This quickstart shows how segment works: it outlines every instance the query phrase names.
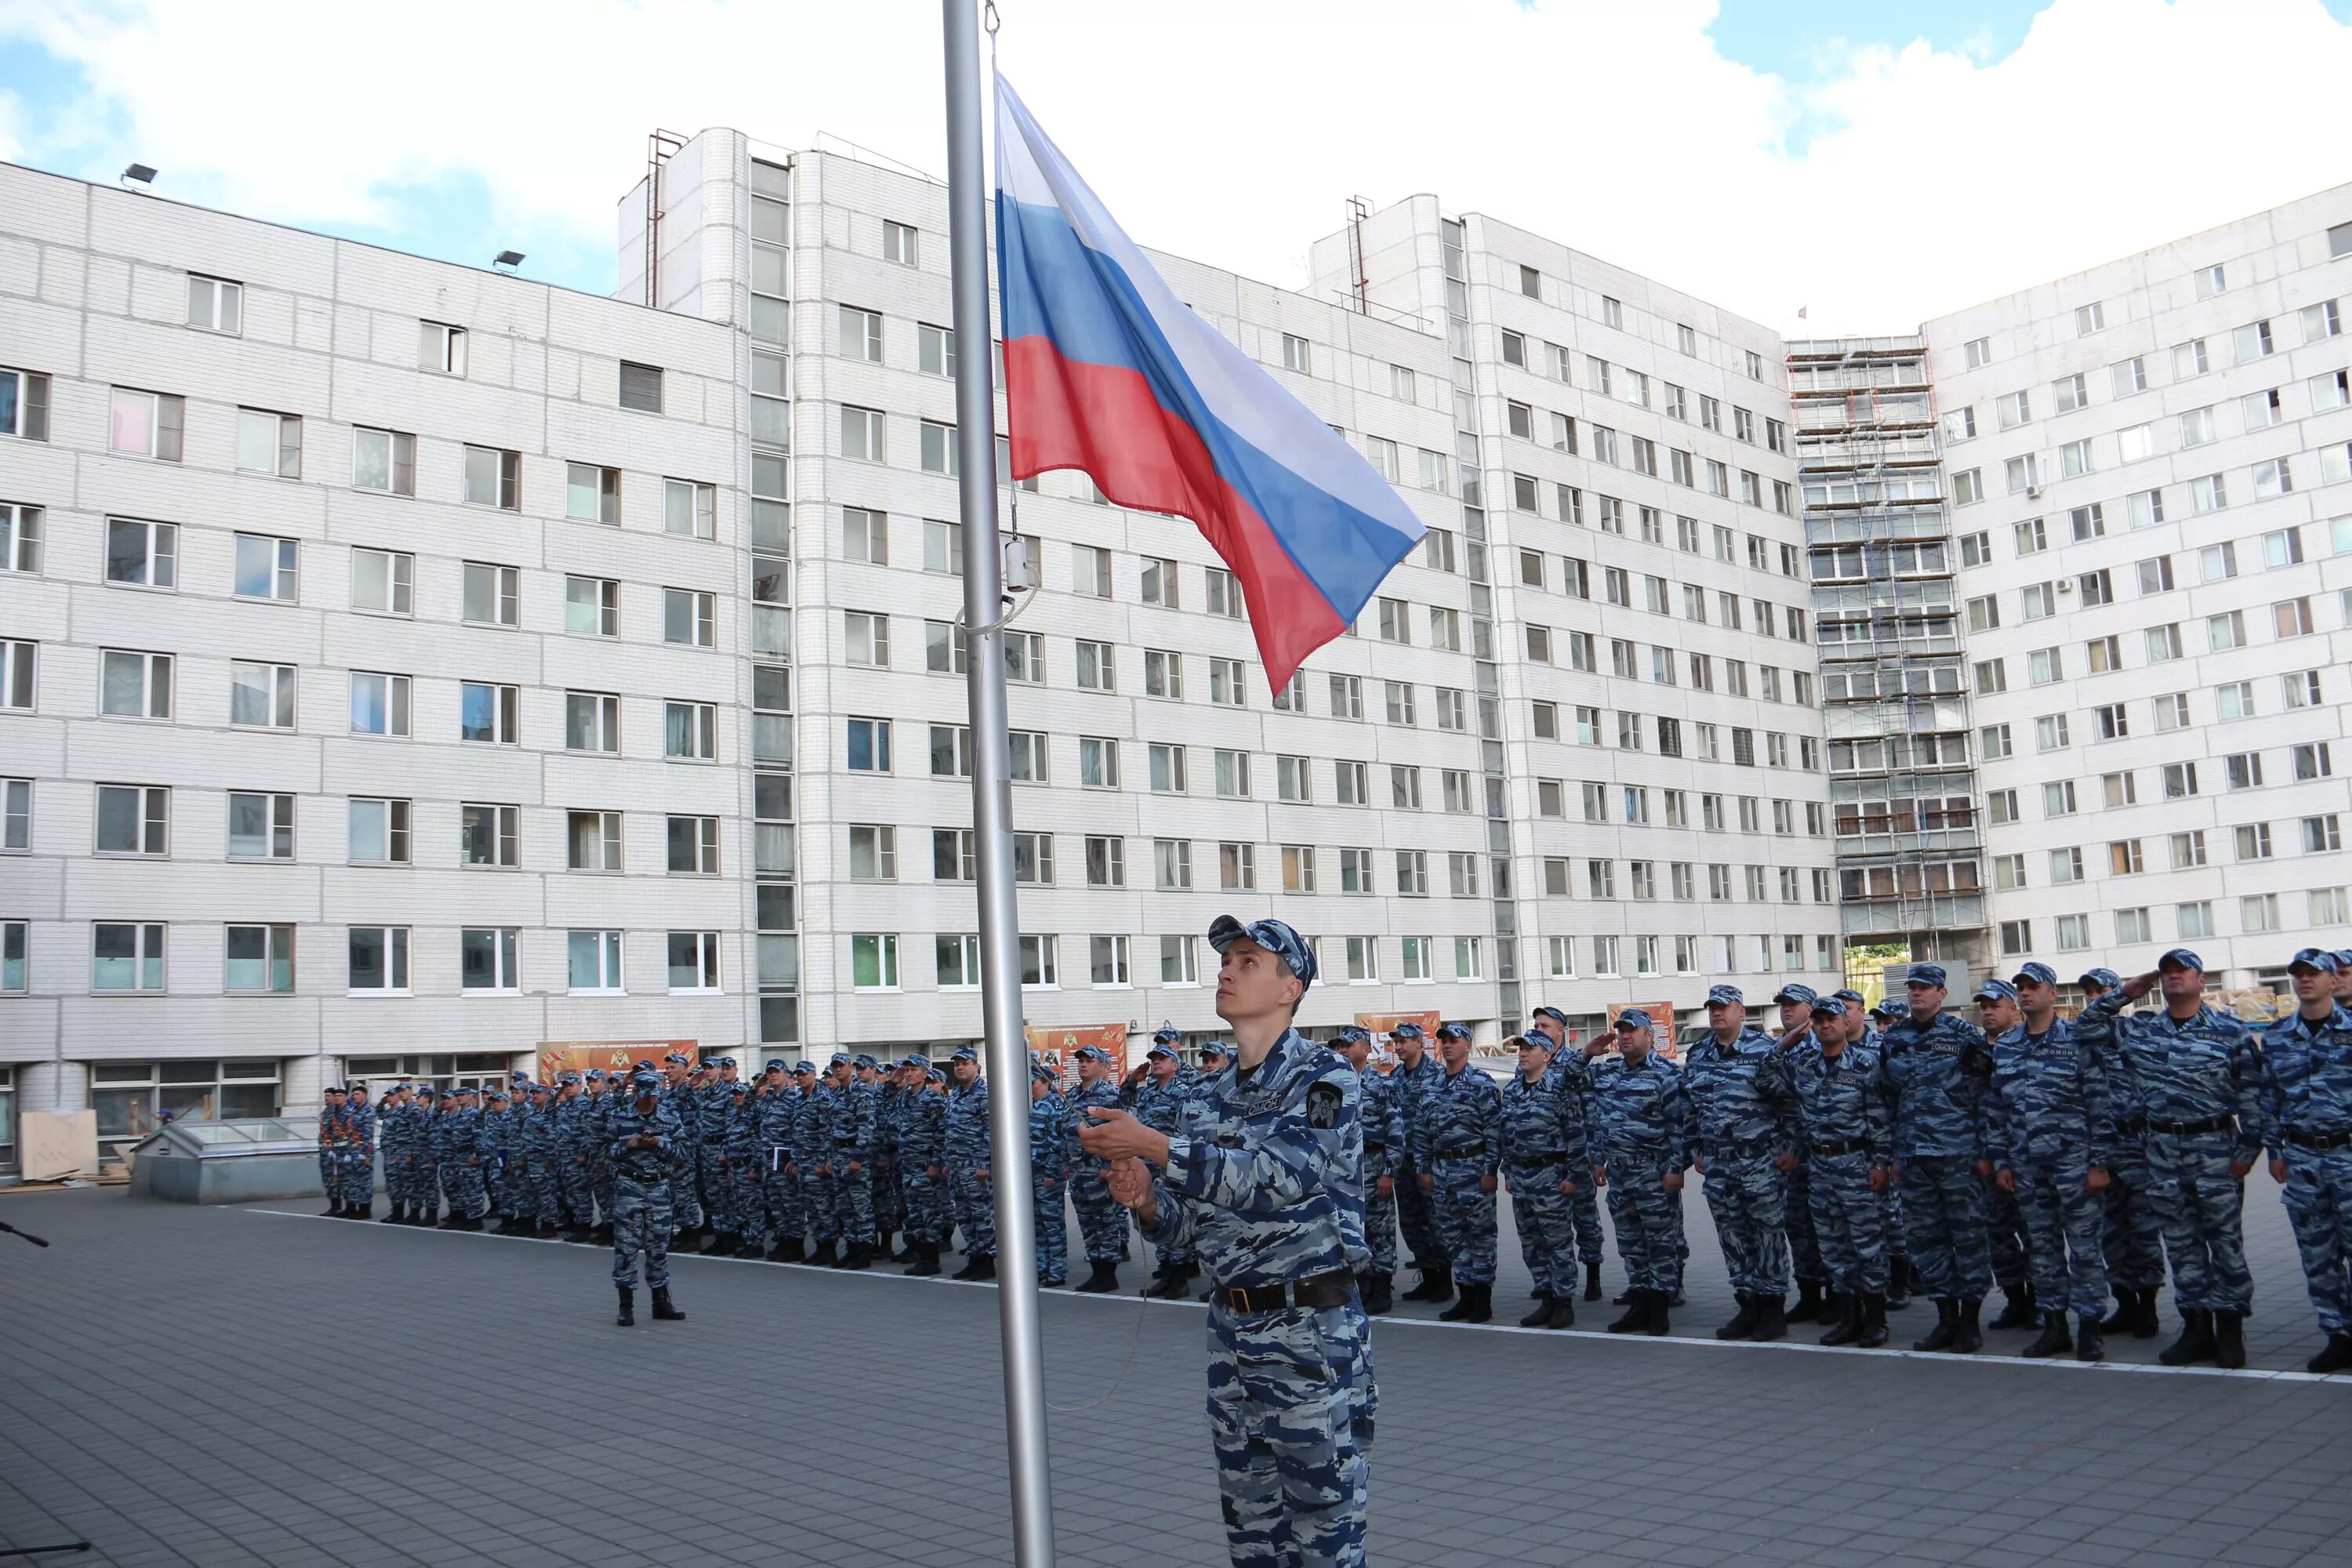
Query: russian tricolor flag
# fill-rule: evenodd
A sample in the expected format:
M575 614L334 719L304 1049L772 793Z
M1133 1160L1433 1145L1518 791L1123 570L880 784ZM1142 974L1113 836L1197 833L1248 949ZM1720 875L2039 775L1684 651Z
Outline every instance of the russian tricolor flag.
M1173 294L1000 76L997 79L996 200L1000 286L1012 473L1020 479L1061 468L1084 470L1113 502L1191 518L1240 579L1271 690L1280 690L1309 652L1343 633L1391 568L1423 537L1424 528L1400 497L1345 440Z

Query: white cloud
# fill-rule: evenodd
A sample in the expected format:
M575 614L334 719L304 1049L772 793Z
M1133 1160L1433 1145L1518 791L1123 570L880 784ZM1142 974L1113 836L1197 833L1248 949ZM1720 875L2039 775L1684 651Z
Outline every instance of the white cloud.
M1809 331L1886 331L2351 178L2337 123L2352 34L2311 0L2056 0L2009 58L1986 66L1981 47L1840 49L1814 81L1796 85L1720 58L1706 32L1713 0L1203 0L1151 8L1095 0L1004 0L1003 61L1044 121L1140 240L1286 285L1300 282L1307 243L1339 225L1345 195L1437 192L1450 209L1486 211L1783 328L1810 302ZM78 64L99 100L13 131L33 162L86 150L93 170L134 155L165 169L165 185L285 221L383 223L383 186L475 173L518 226L611 243L614 202L642 168L646 131L730 124L782 146L805 145L823 129L934 171L943 166L938 8L925 0L747 0L737 9L709 2L260 0L228 12L215 0L152 0L142 11L94 0L0 1L0 26ZM1831 127L1790 152L1791 128Z

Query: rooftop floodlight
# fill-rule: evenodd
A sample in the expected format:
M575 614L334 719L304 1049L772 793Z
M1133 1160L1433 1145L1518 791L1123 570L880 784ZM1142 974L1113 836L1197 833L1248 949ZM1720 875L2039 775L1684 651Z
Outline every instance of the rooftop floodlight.
M153 167L134 162L129 164L119 177L119 181L134 181L143 184L149 184L158 176L158 171Z
M493 260L493 267L510 268L518 268L525 258L523 253L510 249L500 251Z

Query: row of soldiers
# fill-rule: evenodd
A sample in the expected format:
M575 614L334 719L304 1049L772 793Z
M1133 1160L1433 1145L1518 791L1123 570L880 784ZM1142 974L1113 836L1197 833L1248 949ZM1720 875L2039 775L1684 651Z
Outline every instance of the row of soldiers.
M1521 1068L1507 1086L1470 1065L1467 1027L1440 1028L1441 1061L1424 1054L1416 1025L1400 1026L1396 1071L1363 1077L1367 1235L1373 1265L1360 1283L1369 1311L1385 1307L1402 1226L1423 1279L1407 1299L1462 1300L1441 1317L1483 1322L1492 1315L1497 1186L1506 1185L1538 1301L1525 1326L1570 1327L1580 1259L1587 1300L1599 1298L1598 1190L1605 1189L1629 1287L1611 1331L1664 1333L1682 1283L1684 1173L1699 1173L1739 1308L1717 1338L1774 1340L1808 1317L1829 1324L1822 1342L1878 1347L1914 1282L1936 1303L1937 1324L1914 1349L1971 1352L1984 1344L1979 1307L1997 1282L2010 1308L1989 1327L2041 1329L2023 1354L2103 1360L2106 1332L2154 1338L2168 1257L2183 1327L2159 1361L2242 1366L2252 1290L2242 1242L2242 1179L2266 1151L2293 1225L2325 1344L2307 1364L2315 1373L2352 1370L2352 953L2305 949L2290 962L2297 1012L2256 1028L2204 1001L2202 960L2179 949L2128 983L2101 968L2080 978L2090 1003L2074 1021L2058 1017L2059 977L2038 962L1978 988L1979 1024L1946 1011L1948 975L1939 964L1912 965L1903 998L1865 1013L1860 994L1783 987L1779 1037L1751 1026L1738 986L1710 988L1706 1030L1675 1065L1656 1049L1652 1018L1636 1007L1583 1051L1564 1047L1565 1019L1542 1008L1517 1044ZM1370 1040L1343 1029L1340 1048L1361 1067ZM2125 1012L2155 989L2162 1006Z

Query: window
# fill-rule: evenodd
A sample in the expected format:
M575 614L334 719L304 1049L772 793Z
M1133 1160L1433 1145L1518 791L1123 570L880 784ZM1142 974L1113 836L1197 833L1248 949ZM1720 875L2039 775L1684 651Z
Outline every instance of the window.
M1155 887L1161 890L1186 890L1192 887L1190 840L1162 838L1154 840Z
M232 793L228 795L227 853L232 860L293 859L294 797L289 794Z
M2309 597L2300 597L2273 604L2273 635L2282 639L2312 635L2315 626Z
M2274 352L2271 323L2266 319L2243 325L2234 331L2235 362L2244 363L2269 356Z
M2326 742L2295 744L2291 749L2291 762L2293 775L2297 782L2307 782L2332 775L2332 761L2330 746ZM2255 783L2259 783L2259 761L2257 757Z
M112 584L164 588L176 587L177 528L174 524L114 518L107 520L106 579Z
M157 857L168 856L170 849L170 790L162 786L105 785L98 786L94 848L98 854Z
M1335 804L1345 805L1368 805L1371 804L1367 779L1368 773L1367 764L1360 761L1334 761Z
M347 803L348 859L354 864L405 865L410 863L410 802L404 800L354 797Z
M464 449L463 472L463 500L468 504L497 508L511 511L520 510L520 453L467 445Z
M1955 506L1964 506L1982 500L1985 494L1980 468L1970 468L1956 473L1953 477L1953 499Z
M414 557L409 553L355 548L352 552L352 604L354 610L405 616L413 611Z
M2074 815L2077 808L2076 796L2074 780L2046 782L2042 786L2044 816L2051 817Z
M667 759L708 762L716 760L716 704L681 700L667 700L665 704L665 755Z
M111 392L109 445L111 452L175 462L182 460L184 423L184 400L177 395L116 387Z
M2061 449L2062 475L2068 478L2083 476L2093 471L2094 464L2090 439L2084 438L2063 445Z
M2164 798L2168 800L2191 797L2199 793L2197 768L2194 763L2165 764L2161 771Z
M299 547L296 541L240 532L235 536L233 591L236 596L291 603L299 599ZM0 558L5 558L9 539L6 529L8 508L0 507ZM35 553L28 570L38 571L38 556ZM30 540L30 547L37 552L37 535ZM32 511L33 526L37 527L38 511Z
M1054 854L1054 837L1051 833L1018 832L1012 834L1015 880L1019 884L1051 886L1055 880Z
M2051 616L2056 613L2055 593L2054 584L2050 583L2026 584L2021 595L2022 618L2029 621Z
M715 646L715 593L667 587L663 590L663 638L666 643L705 647Z
M356 489L408 496L415 495L415 438L412 435L362 427L354 430L352 486Z
M232 662L230 722L236 726L291 730L295 727L297 679L295 666ZM137 707L119 708L117 702L136 703L142 686L148 689L149 717L170 717L170 658L163 655L118 654L110 651L105 655L103 711L141 716Z
M350 677L350 731L355 734L371 734L391 738L409 735L409 677L354 671Z
M2315 669L2288 673L2281 677L2284 706L2290 709L2321 706L2320 673Z
M1008 732L1008 770L1011 782L1042 784L1049 783L1049 749L1046 736L1043 732L1017 731Z
M663 412L663 373L661 368L623 361L619 363L618 404L622 408L657 414Z
M844 405L840 411L841 455L845 458L878 462L886 460L887 452L884 416L880 410ZM926 424L923 446L927 470L939 471L946 468L952 443L945 438L946 427ZM934 430L940 433L938 459L940 469L931 468Z
M716 486L677 479L664 479L664 531L673 536L709 539L715 536Z

